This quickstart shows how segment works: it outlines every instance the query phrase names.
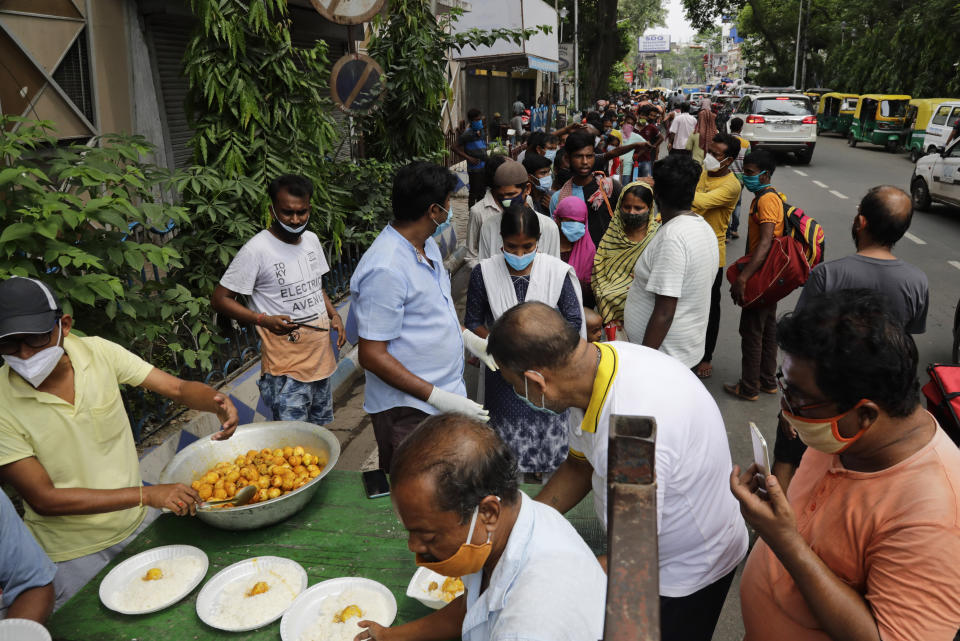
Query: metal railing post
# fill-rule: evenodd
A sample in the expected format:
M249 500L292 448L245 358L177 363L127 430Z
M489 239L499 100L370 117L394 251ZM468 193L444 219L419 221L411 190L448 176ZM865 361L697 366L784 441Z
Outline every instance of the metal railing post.
M659 576L655 467L656 421L651 417L625 416L612 415L610 419L610 434L608 457L608 577L604 641L660 641L659 603Z

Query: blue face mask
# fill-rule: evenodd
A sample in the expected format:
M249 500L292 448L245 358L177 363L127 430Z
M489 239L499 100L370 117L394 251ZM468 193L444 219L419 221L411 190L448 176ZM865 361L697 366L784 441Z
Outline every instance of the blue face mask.
M472 130L477 131L481 131L483 128L483 119L479 120L471 121L470 126Z
M561 221L561 230L565 237L571 242L575 242L581 239L585 235L586 229L585 224L581 222L569 221Z
M539 184L538 187L541 191L549 191L551 188L553 183L553 179L552 175L548 175L538 179Z
M760 183L760 177L767 172L765 170L755 175L748 175L744 174L742 177L744 185L748 190L755 193L760 191L767 186Z
M438 224L431 216L431 221L437 226L432 236L435 238L442 234L451 224L451 220L453 215L452 205L447 211L447 216L444 222Z
M527 254L519 256L505 251L503 253L505 260L509 267L517 271L525 270L533 261L536 255L536 250L535 250Z
M545 398L543 394L541 394L541 404L539 407L529 400L528 379L524 376L524 384L525 388L523 396L517 395L528 407L535 411L550 415L551 416L559 416L559 413L550 409L545 406Z
M544 153L544 157L549 160L553 163L557 154L558 149L546 149Z

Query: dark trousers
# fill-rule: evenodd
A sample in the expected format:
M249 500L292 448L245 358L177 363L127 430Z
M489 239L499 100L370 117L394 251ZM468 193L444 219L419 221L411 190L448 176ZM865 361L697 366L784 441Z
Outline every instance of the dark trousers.
M705 362L711 362L718 338L720 319L720 312L721 290L723 279L723 268L719 268L714 282L712 287L708 321L706 332L705 352L702 361Z
M769 389L776 389L776 364L777 355L776 332L776 304L765 307L746 309L742 309L739 330L741 338L742 364L740 385L743 393L749 395L757 394L760 388Z
M735 574L734 570L717 581L688 596L680 597L668 597L660 596L661 641L711 641L728 592Z
M798 467L805 452L808 447L797 437L792 439L785 435L779 424L783 419L781 414L778 418L778 428L776 433L774 451L774 462L787 463L794 467Z
M475 202L484 199L486 187L485 172L482 170L475 170L477 171L468 170L469 184L469 188L468 207L472 207Z
M421 410L404 406L400 406L370 415L378 448L380 468L389 474L391 469L392 457L396 449L405 438L429 415Z

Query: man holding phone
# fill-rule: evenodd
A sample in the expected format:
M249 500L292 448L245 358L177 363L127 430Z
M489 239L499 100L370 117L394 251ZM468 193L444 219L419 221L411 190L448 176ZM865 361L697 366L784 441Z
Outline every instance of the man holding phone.
M214 292L211 303L215 310L239 322L255 325L262 342L262 374L258 384L264 402L272 411L274 420L297 420L323 425L333 422L333 408L329 377L337 368L329 333L330 328L338 332L337 347L342 347L347 342L342 321L323 288L322 278L329 270L324 251L316 234L307 230L311 213L310 204L313 186L309 180L300 175L282 175L269 184L271 226L250 239L235 256ZM243 306L236 298L241 294L250 297L251 307Z

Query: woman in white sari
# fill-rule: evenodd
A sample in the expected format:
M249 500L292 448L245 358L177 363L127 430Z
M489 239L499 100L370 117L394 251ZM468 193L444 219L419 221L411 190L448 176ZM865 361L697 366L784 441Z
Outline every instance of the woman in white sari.
M469 329L485 339L493 322L508 309L522 302L536 300L558 309L568 322L585 334L581 293L576 274L571 266L556 258L536 251L540 234L539 221L534 211L522 203L513 203L504 211L501 224L502 251L482 261L473 270L468 288L464 325ZM490 424L511 447L517 456L520 472L551 473L565 460L567 453L566 411L560 415L528 405L497 372L485 370L485 386L484 403L490 414Z

